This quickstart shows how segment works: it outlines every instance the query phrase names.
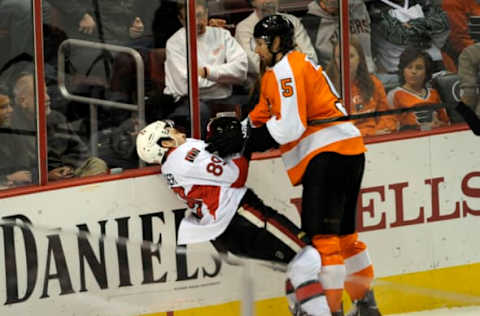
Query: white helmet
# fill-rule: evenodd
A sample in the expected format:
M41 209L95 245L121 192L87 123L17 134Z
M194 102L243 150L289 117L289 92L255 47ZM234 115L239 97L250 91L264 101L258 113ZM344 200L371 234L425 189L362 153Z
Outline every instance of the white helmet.
M159 141L161 139L173 139L170 134L169 128L174 128L174 123L168 119L163 121L157 121L150 124L142 129L138 134L136 141L136 145L138 156L144 161L148 163L156 163L161 164L163 158L165 154L169 148L165 148L160 146Z

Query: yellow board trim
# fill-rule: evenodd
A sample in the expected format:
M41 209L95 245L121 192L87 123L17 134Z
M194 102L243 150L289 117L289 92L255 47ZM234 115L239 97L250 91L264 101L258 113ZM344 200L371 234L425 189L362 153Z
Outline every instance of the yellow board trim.
M380 310L384 315L454 307L480 305L480 263L400 275L377 279L374 286L375 294ZM241 303L237 301L219 305L191 309L173 312L173 316L241 316ZM257 316L290 316L286 299L285 297L272 298L255 302L255 311ZM346 312L350 307L348 296L344 294L344 305ZM143 316L167 316L165 313L142 315Z

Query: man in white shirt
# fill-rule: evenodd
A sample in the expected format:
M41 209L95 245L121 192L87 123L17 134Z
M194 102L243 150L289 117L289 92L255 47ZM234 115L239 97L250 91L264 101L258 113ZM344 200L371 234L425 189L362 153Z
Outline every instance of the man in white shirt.
M213 104L231 104L236 102L232 97L232 84L242 84L246 81L248 61L246 53L226 29L208 26L208 12L205 0L198 0L196 5L197 39L198 75L202 128L205 128L212 113L211 108ZM173 96L177 104L176 110L168 117L175 119L184 116L189 117L189 101L185 98L188 94L188 76L186 42L186 30L183 26L167 41L166 48L165 75L165 94ZM186 15L185 7L182 2L179 6L179 18L185 27Z
M248 57L248 74L249 80L254 81L256 80L260 72L260 58L255 52L255 43L253 35L254 27L263 17L274 14L278 14L278 0L249 0L250 4L254 7L254 11L246 18L237 24L235 32L235 37L246 52ZM307 33L300 20L292 14L282 14L287 17L294 26L294 38L298 49L309 57L316 63L318 62L315 50Z
M339 8L339 4L338 0L314 0L308 4L308 12L301 20L309 35L315 47L319 63L325 70L333 55L333 49L340 40L339 34L340 30ZM366 59L369 72L374 72L375 68L372 56L371 47L371 30L369 13L363 0L350 0L349 5L350 33L356 36L360 40Z

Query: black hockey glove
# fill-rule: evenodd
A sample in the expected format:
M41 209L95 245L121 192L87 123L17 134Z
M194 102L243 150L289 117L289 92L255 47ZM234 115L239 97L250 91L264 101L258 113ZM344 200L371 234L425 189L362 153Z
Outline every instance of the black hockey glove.
M274 148L278 148L279 144L278 144L269 133L266 123L262 126L257 128L248 127L247 137L244 148L243 153L246 158L249 159L253 152L262 152Z
M244 145L244 138L241 127L240 121L234 117L220 117L211 121L207 127L207 145L206 150L212 153L214 153L223 158L241 152Z

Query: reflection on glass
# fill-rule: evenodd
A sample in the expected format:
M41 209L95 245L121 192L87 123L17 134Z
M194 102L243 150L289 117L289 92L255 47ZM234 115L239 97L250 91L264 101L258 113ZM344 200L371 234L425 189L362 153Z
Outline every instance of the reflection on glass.
M0 155L2 158L0 162L0 188L4 189L18 186L31 184L37 180L35 151L29 153L29 150L35 149L35 129L24 129L16 122L13 126L14 115L13 104L6 87L0 87ZM16 116L18 118L18 110Z
M135 149L135 138L139 124L138 113L110 107L98 106L98 116L92 118L89 106L67 100L60 94L57 83L57 49L63 40L70 38L132 47L140 53L145 66L145 80L141 83L145 89L146 123L165 118L171 118L190 135L190 105L188 99L187 61L185 32L182 25L185 21L184 3L171 0L163 1L117 0L79 1L44 0L45 61L48 89L52 109L64 115L66 121L85 144L89 144L89 154L103 159L110 168L137 168L138 159ZM209 118L223 111L234 111L243 118L258 101L259 81L264 67L255 51L253 28L262 17L279 12L286 15L294 25L297 48L325 69L329 63L335 65L334 49L339 40L339 0L296 1L290 0L253 0L249 1L198 1L196 12L198 39L197 45L201 123L203 131ZM404 49L412 43L423 46L434 61L434 71L445 69L457 71L459 50L454 54L447 48L457 46L449 26L449 16L455 12L447 0L443 4L443 9L433 1L425 4L419 1L349 1L350 28L351 36L358 38L369 75L363 72L361 84L352 83L352 114L396 108L385 101L385 94L401 85L398 73L399 58ZM138 104L136 66L131 55L95 49L72 49L67 54L66 71L69 88L74 94L129 104ZM362 124L366 127L365 136L389 133L398 129L398 116L366 118ZM464 15L473 17L465 20L472 42L475 42L477 3ZM96 144L92 144L92 119L98 124ZM445 84L442 76L425 86ZM31 8L28 0L14 2L25 7ZM450 110L447 115L455 122L460 121ZM370 47L372 32L375 36L374 47ZM447 96L440 95L440 102L445 102ZM244 53L247 57L245 77ZM387 36L386 31L399 36ZM0 27L0 41L4 31ZM436 89L441 92L453 89Z
M5 0L0 2L0 13L2 17L0 24L0 42L2 48L0 52L0 183L0 189L5 189L38 183L38 174L36 138L36 104L34 100L35 96L33 85L24 80L24 70L33 64L33 35L32 4L31 0Z
M105 162L109 169L120 170L138 167L139 163L135 148L135 139L141 123L138 114L139 103L145 103L146 123L166 117L173 107L173 100L164 94L165 80L164 66L166 41L180 26L176 13L176 1L149 1L129 0L120 2L109 0L87 1L68 1L48 0L45 4L44 20L45 42L45 57L47 80L52 109L63 115L65 120L55 120L54 125L65 124L87 150L88 157L94 157ZM73 95L132 105L138 110L133 111L110 106L103 103L87 102L83 103L67 99L59 92L57 80L57 52L60 45L65 39L78 39L94 43L101 43L117 45L132 48L139 53L144 65L144 81L137 77L137 66L134 59L130 54L116 52L108 49L88 48L72 45L65 49L66 88ZM137 84L140 80L145 92L140 101L138 97ZM96 106L91 108L90 103Z

